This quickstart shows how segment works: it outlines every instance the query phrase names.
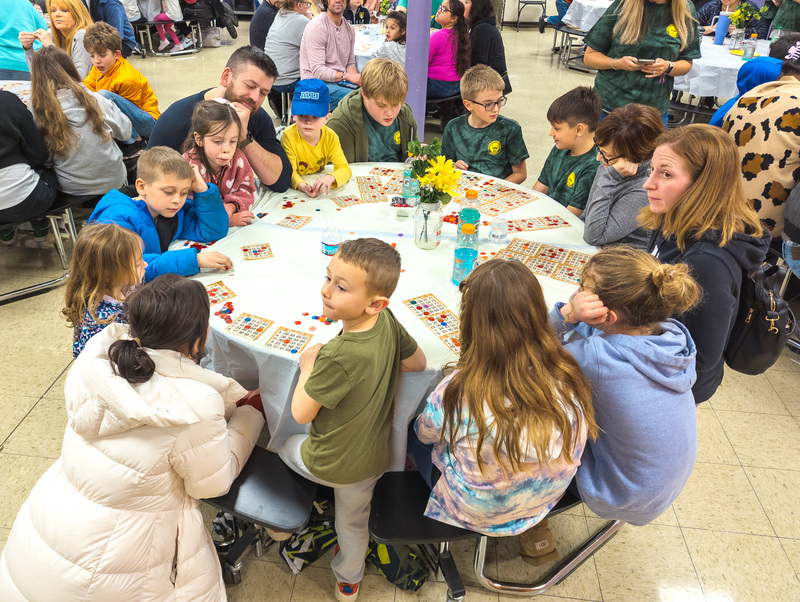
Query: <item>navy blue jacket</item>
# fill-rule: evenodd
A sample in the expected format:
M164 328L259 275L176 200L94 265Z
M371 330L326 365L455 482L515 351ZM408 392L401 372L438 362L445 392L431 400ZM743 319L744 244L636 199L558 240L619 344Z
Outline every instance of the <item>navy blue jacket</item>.
M126 14L123 6L119 0L82 0L86 4L93 21L104 21L118 30L122 38L122 44L131 50L136 47L136 41L134 35L133 29Z

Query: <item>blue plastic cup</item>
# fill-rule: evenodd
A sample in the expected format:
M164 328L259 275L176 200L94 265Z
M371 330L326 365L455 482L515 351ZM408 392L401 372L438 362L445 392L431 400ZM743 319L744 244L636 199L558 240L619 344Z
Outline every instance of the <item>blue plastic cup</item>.
M466 247L460 247L455 249L454 258L454 262L452 278L452 282L457 286L467 277L474 267L478 254L477 249Z
M728 32L731 22L730 13L720 13L715 32L714 45L722 45Z

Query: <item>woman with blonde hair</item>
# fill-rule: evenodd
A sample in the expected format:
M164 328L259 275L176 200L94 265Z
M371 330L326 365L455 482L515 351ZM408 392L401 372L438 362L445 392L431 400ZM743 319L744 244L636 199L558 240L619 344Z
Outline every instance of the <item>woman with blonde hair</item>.
M593 416L590 387L574 358L563 347L548 323L548 314L542 290L536 277L520 262L493 260L477 267L461 284L460 354L455 371L444 379L428 399L426 407L416 422L416 436L409 439L420 473L434 489L424 514L437 520L494 536L520 535L520 554L534 566L558 558L544 519L563 494L576 472L587 437L598 435Z
M663 264L645 251L622 246L604 249L590 258L582 270L580 290L565 304L559 302L550 314L551 324L560 335L570 333L564 346L576 359L592 386L592 400L599 434L596 440L588 441L575 480L581 499L600 518L622 520L637 525L647 524L664 512L681 492L693 469L697 451L697 414L691 389L695 381L696 348L686 327L670 317L693 308L702 294L686 264Z
M743 276L753 272L764 260L770 241L770 233L762 225L743 191L738 150L732 138L718 127L697 124L667 131L658 138L651 162L651 173L644 185L650 205L640 212L640 223L647 230L653 230L647 250L666 263L687 263L703 292L703 303L679 317L687 327L697 347L697 381L693 389L696 404L705 401L715 393L723 378L723 351L737 314Z
M604 115L629 103L639 103L657 108L667 126L669 102L675 77L689 73L693 59L700 58L699 37L696 30L696 19L693 4L688 0L615 0L586 36L584 40L587 46L584 58L585 64L598 70L595 87L603 102Z
M45 47L53 45L65 51L75 65L81 80L87 76L92 66L90 57L84 46L84 36L86 28L94 24L85 5L79 0L48 0L48 13L51 24L51 31L38 30L32 34L20 33L20 40L26 52L26 59L30 67L33 57L32 41L37 40Z

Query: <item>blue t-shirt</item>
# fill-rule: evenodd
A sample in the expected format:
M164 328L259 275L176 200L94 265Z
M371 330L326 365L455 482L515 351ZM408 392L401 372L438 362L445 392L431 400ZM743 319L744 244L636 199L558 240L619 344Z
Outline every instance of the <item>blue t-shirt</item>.
M26 72L30 72L25 57L24 51L19 41L19 33L23 31L32 33L39 29L49 30L48 25L28 0L10 0L3 3L3 17L0 21L0 69L5 69ZM41 45L38 41L34 43L34 49L40 49Z

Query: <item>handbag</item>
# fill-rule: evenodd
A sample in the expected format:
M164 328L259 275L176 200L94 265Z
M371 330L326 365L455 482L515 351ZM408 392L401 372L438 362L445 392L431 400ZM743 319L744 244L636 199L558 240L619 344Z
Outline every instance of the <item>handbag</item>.
M777 275L780 269L775 265L765 268L762 263L752 275L744 275L742 282L738 311L723 354L726 364L732 369L745 374L754 375L762 374L776 362L795 328L795 318L787 302L779 296Z

